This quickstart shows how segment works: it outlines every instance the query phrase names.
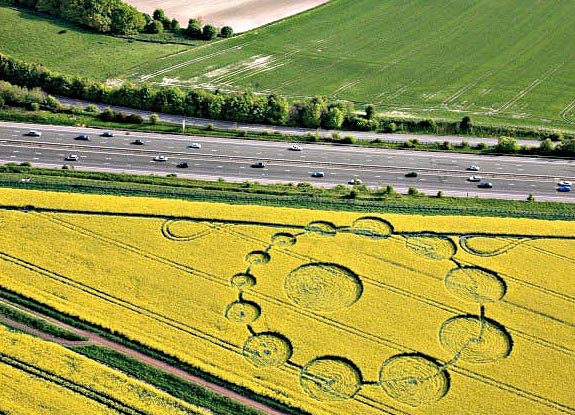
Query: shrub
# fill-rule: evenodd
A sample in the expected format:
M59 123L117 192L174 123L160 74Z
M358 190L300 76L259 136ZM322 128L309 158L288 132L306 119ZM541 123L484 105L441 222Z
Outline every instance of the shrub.
M149 118L149 122L153 125L154 125L158 124L159 120L159 117L157 113L152 113Z
M409 187L408 191L408 195L412 196L416 196L419 195L419 191L414 187Z
M144 120L143 121L143 117L138 114L132 113L127 116L125 120L127 123L138 124L142 124Z

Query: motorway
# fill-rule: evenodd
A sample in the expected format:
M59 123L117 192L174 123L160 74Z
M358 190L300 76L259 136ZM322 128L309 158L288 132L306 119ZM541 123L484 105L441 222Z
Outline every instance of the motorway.
M558 193L556 183L560 180L575 180L575 160L545 159L505 156L486 156L400 150L374 149L349 146L321 144L302 144L303 151L292 151L287 142L267 142L209 137L114 131L115 136L110 138L101 137L102 130L77 127L51 126L0 122L0 163L27 161L38 167L60 167L66 163L80 170L104 171L162 175L175 173L180 177L214 180L222 178L228 181L256 181L262 183L290 182L294 183L307 182L317 186L329 187L344 185L353 177L359 177L367 187L375 188L391 184L399 192L405 193L410 186L428 194L435 194L440 190L451 196L486 197L525 200L530 193L538 200L575 202L575 193ZM481 189L467 180L473 174L482 175L483 181L493 182L493 189ZM42 137L32 137L24 135L31 129L42 131ZM264 169L251 168L251 164L260 161L267 163ZM314 178L310 175L319 169L325 173L324 178ZM78 155L79 161L65 161L65 157L72 153ZM89 134L91 141L74 140L80 134ZM480 166L480 172L466 171L470 164ZM156 155L164 155L168 160L161 163L153 160ZM199 150L188 147L193 141L202 145ZM177 164L184 161L188 163L188 169L177 168ZM416 171L419 177L407 178L405 173ZM131 143L140 138L146 145L138 146Z

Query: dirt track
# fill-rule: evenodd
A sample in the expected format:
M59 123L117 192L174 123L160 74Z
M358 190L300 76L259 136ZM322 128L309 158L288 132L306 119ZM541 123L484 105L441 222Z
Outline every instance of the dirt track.
M48 321L54 325L71 332L75 333L88 339L87 341L71 341L58 338L4 317L0 315L0 322L23 331L27 332L43 339L57 343L72 349L75 347L91 345L103 346L114 350L138 360L149 365L211 390L219 394L227 397L266 414L275 415L286 415L286 413L268 406L221 386L189 373L156 359L122 345L109 340L91 332L79 329L33 311L11 302L4 300L0 300L3 302L21 310L27 313Z
M304 11L328 2L328 0L126 0L126 3L131 4L139 10L151 15L155 9L163 9L169 18L176 18L182 27L187 26L187 22L191 18L199 19L204 24L212 24L218 27L230 25L237 34Z

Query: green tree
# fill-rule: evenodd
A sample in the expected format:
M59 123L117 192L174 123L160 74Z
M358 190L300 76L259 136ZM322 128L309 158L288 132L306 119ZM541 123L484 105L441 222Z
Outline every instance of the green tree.
M375 113L375 109L373 105L368 105L365 107L366 119L370 120L374 118Z
M269 124L276 125L286 125L289 115L289 106L286 99L276 95L271 94L267 98L266 113L265 118L265 122Z
M163 32L164 28L163 23L157 20L153 20L147 24L145 29L146 33L154 34L158 34Z
M553 141L549 138L546 139L541 141L539 147L539 153L543 154L547 154L552 152L554 148Z
M220 36L224 38L229 38L233 36L233 29L229 26L225 26L221 28L220 32Z
M330 107L327 111L325 115L323 124L325 128L330 129L338 129L342 126L344 119L344 114L339 108L335 107Z
M311 99L303 105L303 110L301 116L301 122L302 126L310 128L316 128L320 127L322 119L324 113L327 109L327 104L324 97L317 96Z
M498 152L507 153L514 153L518 151L519 150L519 146L515 138L502 136L498 139L498 143L495 145L494 150Z
M202 37L207 40L212 40L216 38L217 36L217 30L215 26L207 24L203 27L202 32Z
M146 21L143 14L133 7L124 3L120 3L112 10L111 17L110 31L116 34L125 35L134 34L145 29Z
M189 19L187 28L184 30L184 34L187 38L192 39L200 39L202 35L202 30L199 21L195 19Z
M472 125L471 118L468 116L464 116L459 124L459 130L464 133L467 133L471 131L472 129Z

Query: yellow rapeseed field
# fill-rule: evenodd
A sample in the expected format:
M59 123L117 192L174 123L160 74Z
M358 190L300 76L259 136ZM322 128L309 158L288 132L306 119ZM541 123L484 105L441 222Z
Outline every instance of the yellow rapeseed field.
M575 413L575 312L575 222L473 217L441 217L350 213L189 202L182 201L9 190L0 190L0 285L164 351L227 380L314 414L556 414ZM34 209L6 208L32 205Z
M27 414L53 414L57 415L139 413L163 415L210 414L208 410L195 407L172 397L141 382L137 381L61 346L24 334L12 332L0 325L0 409L8 413Z

